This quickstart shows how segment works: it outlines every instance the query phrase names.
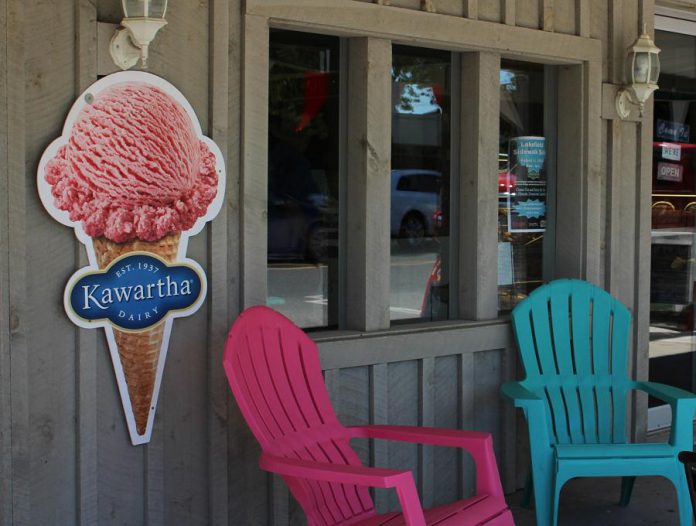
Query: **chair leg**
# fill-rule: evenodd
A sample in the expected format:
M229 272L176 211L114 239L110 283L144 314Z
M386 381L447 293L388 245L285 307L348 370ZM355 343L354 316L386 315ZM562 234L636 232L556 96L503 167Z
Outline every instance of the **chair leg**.
M533 470L533 492L535 508L536 522L536 526L556 526L552 521L552 504L553 476L550 467L547 469L537 468Z
M529 468L525 486L524 491L521 502L521 507L526 508L530 507L531 500L534 491L533 484L532 470L531 467Z
M634 484L636 477L632 476L627 476L622 478L621 491L621 495L619 503L621 507L625 507L629 504L631 497L633 489Z
M551 512L552 522L552 526L557 526L558 520L558 514L560 497L560 493L565 481L560 479L556 478L553 485L553 496Z

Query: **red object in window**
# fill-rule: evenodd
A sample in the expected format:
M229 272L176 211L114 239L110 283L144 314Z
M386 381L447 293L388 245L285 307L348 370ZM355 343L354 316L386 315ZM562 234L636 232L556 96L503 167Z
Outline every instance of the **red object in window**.
M326 102L328 95L328 86L329 74L317 71L309 71L304 73L305 78L304 93L304 105L300 120L295 130L297 132L303 131L312 121L315 118Z
M441 109L444 105L444 98L443 89L442 85L435 83L437 84L432 84L432 86L433 92L435 96L436 102Z

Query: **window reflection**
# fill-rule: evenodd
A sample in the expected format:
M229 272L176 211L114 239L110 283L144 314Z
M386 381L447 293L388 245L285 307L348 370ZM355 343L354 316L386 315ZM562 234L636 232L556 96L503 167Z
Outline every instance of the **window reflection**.
M338 214L339 42L337 38L294 32L273 30L270 35L268 181L268 304L283 313L300 326L306 328L336 325L337 316L338 250Z
M391 202L391 304L390 311L392 320L428 320L447 319L449 311L449 222L451 53L399 46L394 46L392 77L392 141Z

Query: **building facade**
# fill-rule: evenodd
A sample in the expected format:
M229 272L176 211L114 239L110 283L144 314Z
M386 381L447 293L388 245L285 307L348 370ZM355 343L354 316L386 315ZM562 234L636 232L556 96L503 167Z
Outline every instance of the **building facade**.
M633 315L630 372L639 379L651 374L651 327L657 325L686 340L687 370L692 357L688 305L693 305L690 242L678 237L692 234L688 154L689 67L696 71L696 56L666 60L654 120L652 103L621 120L613 104L624 77L626 51L645 27L666 49L682 49L669 36L695 34L696 1L601 0L391 0L390 4L363 0L219 0L170 2L165 27L150 48L149 71L172 82L190 101L206 134L218 144L226 158L226 201L218 217L189 243L188 253L207 270L209 298L197 314L174 324L151 443L131 446L103 333L76 328L64 314L62 298L67 279L87 258L72 232L51 219L40 203L35 179L41 153L60 133L70 105L94 81L117 70L107 51L110 37L123 15L118 0L30 2L0 0L0 255L0 524L188 524L301 524L303 517L282 482L258 470L258 448L229 393L221 362L227 329L243 308L259 304L273 305L309 331L319 346L325 379L340 418L345 424L382 423L438 426L491 431L505 488L512 492L524 483L528 462L524 424L498 392L502 382L521 376L507 312L536 285L551 278L579 277L603 286L628 306ZM364 462L413 469L425 506L446 502L472 490L471 462L459 453L407 445L355 443ZM669 425L639 397L629 407L631 435L642 439L649 428ZM542 180L544 214L518 214L523 184ZM524 142L544 151L537 172L512 170ZM683 145L654 155L653 132L658 120L675 124L655 140ZM395 506L395 496L376 492L379 509ZM653 299L678 286L683 298ZM662 366L666 382L678 365ZM651 256L662 277L651 277ZM677 274L677 256L686 270Z

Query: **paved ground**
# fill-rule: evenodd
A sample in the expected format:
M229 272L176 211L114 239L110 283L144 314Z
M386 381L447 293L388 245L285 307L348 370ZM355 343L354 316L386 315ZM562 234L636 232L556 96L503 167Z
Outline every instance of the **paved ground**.
M617 504L620 492L620 478L595 478L575 479L568 482L562 491L558 525L565 526L679 526L679 520L675 492L670 482L660 477L640 477L636 480L631 504L624 509ZM535 526L534 509L523 509L519 505L522 495L522 491L507 497L508 502L512 509L517 526Z

